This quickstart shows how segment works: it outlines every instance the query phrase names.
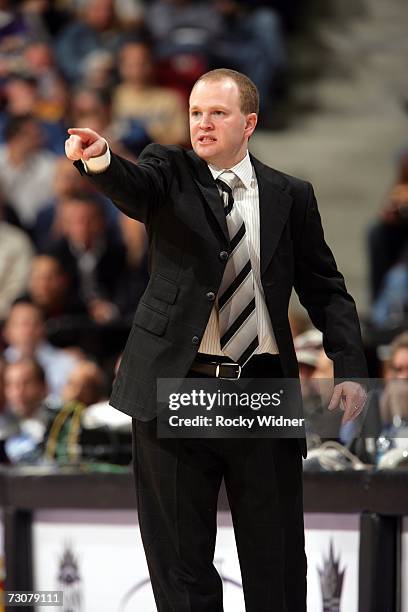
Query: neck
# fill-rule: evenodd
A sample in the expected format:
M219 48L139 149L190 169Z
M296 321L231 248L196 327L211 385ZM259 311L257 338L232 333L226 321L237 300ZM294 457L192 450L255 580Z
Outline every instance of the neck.
M243 153L234 160L228 160L226 161L222 160L219 162L208 162L208 165L215 170L219 171L220 170L228 170L234 167L243 160L246 156L249 150L245 150Z

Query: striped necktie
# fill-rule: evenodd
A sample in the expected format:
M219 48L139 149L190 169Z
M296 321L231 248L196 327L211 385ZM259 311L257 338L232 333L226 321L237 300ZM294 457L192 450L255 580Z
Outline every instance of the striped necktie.
M222 352L242 366L248 361L258 346L257 320L255 306L254 282L246 235L245 224L238 209L234 204L233 189L239 179L232 171L222 173L216 182L223 200L230 240L230 254L218 293L218 302L220 341Z

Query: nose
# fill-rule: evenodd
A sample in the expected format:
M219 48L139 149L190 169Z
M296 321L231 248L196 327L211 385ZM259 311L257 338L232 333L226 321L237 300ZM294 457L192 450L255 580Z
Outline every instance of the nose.
M203 129L208 130L206 129L211 129L212 125L211 121L210 120L210 114L206 113L202 113L200 123L200 128Z

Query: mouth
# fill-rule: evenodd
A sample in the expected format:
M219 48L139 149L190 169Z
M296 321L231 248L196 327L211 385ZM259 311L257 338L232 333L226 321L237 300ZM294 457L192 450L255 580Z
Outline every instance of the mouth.
M201 144L207 144L211 143L216 142L216 138L213 137L208 135L203 135L198 138L198 142Z

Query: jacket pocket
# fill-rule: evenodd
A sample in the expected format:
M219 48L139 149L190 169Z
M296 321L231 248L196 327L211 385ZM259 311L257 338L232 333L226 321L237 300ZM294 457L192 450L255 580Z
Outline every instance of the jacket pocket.
M178 291L177 285L160 274L157 274L154 278L152 282L151 295L155 298L163 301L167 304L171 305L175 303Z
M167 315L156 310L144 303L139 303L139 305L134 318L134 324L158 336L162 336L165 333L169 320Z

